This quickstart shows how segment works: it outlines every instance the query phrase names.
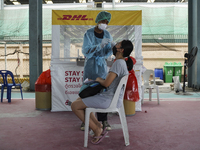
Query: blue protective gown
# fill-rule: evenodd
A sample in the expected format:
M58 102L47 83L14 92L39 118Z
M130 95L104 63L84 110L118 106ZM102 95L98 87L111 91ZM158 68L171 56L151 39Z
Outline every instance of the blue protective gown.
M84 39L82 49L82 53L83 53L85 57L84 72L83 76L83 80L87 79L86 78L94 80L98 77L105 79L107 74L107 64L106 59L110 56L112 55L112 50L110 42L109 44L108 44L103 48L100 46L102 39L95 36L94 31L95 27L92 28L87 30L85 34L84 35ZM103 38L108 38L112 41L113 39L109 32L106 30L104 30L104 34Z

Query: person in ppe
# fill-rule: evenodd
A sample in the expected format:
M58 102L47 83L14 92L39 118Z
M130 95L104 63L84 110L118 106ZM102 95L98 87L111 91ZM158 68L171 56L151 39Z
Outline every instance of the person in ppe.
M86 78L94 80L98 77L105 79L107 74L107 64L106 59L112 55L112 48L115 44L112 37L108 31L107 32L106 28L111 19L111 15L110 13L105 11L101 11L97 16L95 20L97 24L96 26L89 29L88 29L84 35L84 39L82 48L82 52L85 57L83 80L88 79ZM102 121L103 130L105 127L107 130L111 130L111 126L108 124L107 119L107 113L97 113L97 115L98 121ZM84 130L84 123L82 123L81 126L81 130Z

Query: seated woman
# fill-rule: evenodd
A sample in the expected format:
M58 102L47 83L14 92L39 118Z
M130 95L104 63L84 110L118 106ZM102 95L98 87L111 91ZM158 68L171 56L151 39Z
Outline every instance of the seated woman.
M127 71L133 69L133 64L132 60L129 56L131 53L133 49L133 45L131 41L127 40L123 40L115 45L113 48L113 55L115 55L116 59L116 60L111 67L105 80L99 77L95 80L101 83L100 84L107 88L106 92L99 93L96 95L89 97L81 99L80 97L75 101L73 102L71 106L72 110L81 121L84 122L85 120L85 110L87 107L90 108L98 108L105 109L109 107L117 87L122 77L130 73ZM102 129L103 125L97 120L93 113L91 113L90 118L89 125L90 129L92 129L94 133L93 140L91 141L93 144L97 144L102 141L102 140L106 135L108 132L107 133L106 129ZM118 101L117 105L118 109L122 105L123 101L123 97L121 96ZM128 57L127 61L125 61L125 57Z

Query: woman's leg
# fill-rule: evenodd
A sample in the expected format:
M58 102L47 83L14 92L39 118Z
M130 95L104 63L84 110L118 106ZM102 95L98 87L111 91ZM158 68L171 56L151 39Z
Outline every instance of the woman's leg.
M85 122L85 110L87 107L83 102L81 98L78 98L77 100L73 102L71 106L72 110L76 115L82 122ZM101 123L100 126L96 124L99 124L98 120L96 118L92 112L90 115L89 126L93 131L95 135L96 136L100 136L102 132ZM99 139L94 139L94 140L93 142L99 141L97 140Z
M77 100L73 102L71 106L72 110L81 121L85 123L85 110L87 107L83 102L81 98L78 98ZM90 115L89 126L94 132L98 127L99 129L99 123L97 119L96 118L92 112Z
M95 113L91 113L90 116L90 117L93 121L98 127L103 128L103 126L97 119L94 114Z
M78 98L76 101L72 102L71 107L72 110L76 115L82 122L85 122L85 110L87 106L83 103L81 98Z

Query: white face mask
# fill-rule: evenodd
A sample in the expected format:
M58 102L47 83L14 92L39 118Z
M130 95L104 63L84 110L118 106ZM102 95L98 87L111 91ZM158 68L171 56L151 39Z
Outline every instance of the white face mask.
M107 24L100 23L99 25L98 23L98 28L101 30L105 30L107 26Z

